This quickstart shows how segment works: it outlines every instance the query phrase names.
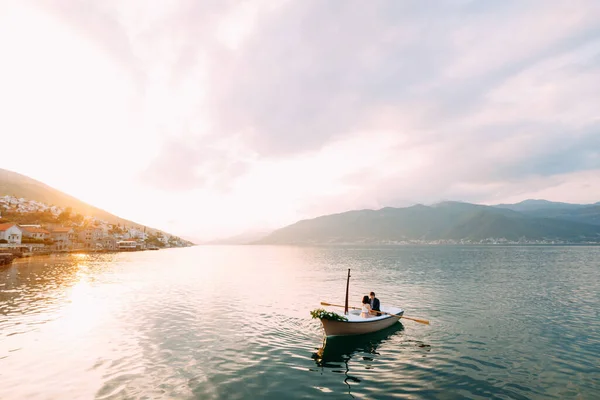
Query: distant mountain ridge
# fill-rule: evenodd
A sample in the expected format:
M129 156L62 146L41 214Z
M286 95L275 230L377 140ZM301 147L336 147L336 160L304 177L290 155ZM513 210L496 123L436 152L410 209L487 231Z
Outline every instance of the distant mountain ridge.
M458 202L443 202L431 206L419 205L403 208L386 207L379 210L356 210L304 220L277 230L264 238L252 243L257 244L307 244L330 243L381 243L415 241L428 242L444 241L455 242L478 242L490 240L514 242L539 242L600 243L600 205L579 205L551 202L544 200L528 200L520 203L490 206Z
M245 244L259 240L267 236L271 232L267 231L249 231L234 236L206 241L201 244L206 245L228 245Z
M509 209L515 211L525 212L545 209L549 210L550 209L575 209L582 208L594 205L595 204L578 204L559 202L554 202L546 200L540 199L530 199L514 204L498 204L493 207Z
M527 200L514 204L500 204L493 207L503 208L521 212L527 215L536 217L553 218L578 222L596 225L600 225L600 202L589 204L576 204L570 203L552 202L545 200Z
M96 217L97 219L104 220L112 224L119 224L132 227L143 228L146 226L114 215L106 211L83 202L74 197L62 192L39 181L18 173L0 168L0 196L9 195L30 200L35 200L50 205L54 205L64 208L71 207L72 210L83 215ZM158 229L146 227L148 232L164 232Z

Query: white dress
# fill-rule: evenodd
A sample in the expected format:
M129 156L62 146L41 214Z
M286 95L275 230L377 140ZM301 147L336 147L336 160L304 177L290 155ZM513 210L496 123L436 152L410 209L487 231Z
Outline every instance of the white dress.
M361 312L361 316L365 318L368 318L370 314L369 313L369 308L367 304L363 304L362 307Z

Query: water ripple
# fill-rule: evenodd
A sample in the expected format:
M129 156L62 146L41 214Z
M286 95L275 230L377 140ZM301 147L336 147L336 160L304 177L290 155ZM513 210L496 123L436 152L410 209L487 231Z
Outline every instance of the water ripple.
M400 398L551 399L600 397L597 359L600 349L599 247L367 247L351 246L302 248L286 247L223 246L124 254L83 256L58 256L20 261L0 273L0 398L194 399L293 398ZM321 300L342 303L347 269L352 268L350 303L357 303L362 295L374 290L383 303L403 306L407 315L431 320L429 327L406 320L374 335L324 340L321 325L308 314Z

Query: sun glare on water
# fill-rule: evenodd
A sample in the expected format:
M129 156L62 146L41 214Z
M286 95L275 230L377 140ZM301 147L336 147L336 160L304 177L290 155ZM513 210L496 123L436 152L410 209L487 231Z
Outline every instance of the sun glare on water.
M69 335L79 335L100 325L103 318L107 312L107 304L99 297L91 283L88 266L82 263L78 265L79 271L77 272L78 280L70 289L67 304L62 313L62 316L59 321L59 326ZM77 258L86 259L85 255L77 255Z

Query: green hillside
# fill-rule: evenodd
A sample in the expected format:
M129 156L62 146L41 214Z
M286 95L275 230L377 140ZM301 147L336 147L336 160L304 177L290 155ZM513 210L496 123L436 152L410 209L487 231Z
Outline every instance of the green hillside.
M33 179L21 174L3 169L0 169L0 196L11 195L20 198L42 202L49 205L53 205L65 208L70 207L75 212L87 216L92 216L110 223L123 225L131 227L143 228L144 226L135 222L121 218L96 207L83 202L74 197L64 193L41 182ZM147 227L147 232L152 233L161 232L159 230Z
M533 216L550 218L573 221L596 225L600 225L600 205L595 205L583 206L578 208L560 209L541 209L528 212L529 215Z
M500 204L493 206L499 208L503 208L525 213L534 211L543 210L562 210L577 209L587 206L583 204L578 204L559 202L554 202L541 199L529 199L518 203L512 204Z
M432 206L417 205L405 208L385 208L378 210L362 210L324 216L313 219L301 221L278 230L254 243L261 244L278 244L372 242L418 240L424 241L451 240L457 241L462 240L479 241L492 238L516 241L524 239L533 241L538 240L557 240L573 242L600 241L600 226L580 222L530 216L509 209L455 202L445 202Z
M500 204L493 207L495 207L517 211L530 216L572 221L596 225L600 225L600 202L593 204L577 204L556 202L552 202L544 200L527 200L514 204Z

